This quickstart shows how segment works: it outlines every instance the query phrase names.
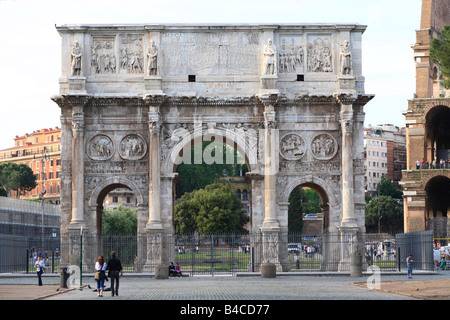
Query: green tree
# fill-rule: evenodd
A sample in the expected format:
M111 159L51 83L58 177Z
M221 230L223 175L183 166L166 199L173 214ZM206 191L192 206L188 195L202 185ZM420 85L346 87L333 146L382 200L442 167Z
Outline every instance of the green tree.
M365 224L367 229L374 231L378 230L378 224L380 221L380 226L383 230L394 231L403 229L403 207L399 200L388 196L383 195L372 199L366 207L365 214Z
M303 209L302 204L307 201L307 199L304 190L300 187L296 187L290 194L288 199L289 203L288 212L288 232L293 233L301 233L303 225L303 221L302 217Z
M242 203L236 194L235 190L231 184L222 182L217 182L200 189L189 193L185 193L178 201L175 207L174 215L175 229L177 233L182 234L190 233L195 231L202 234L239 233L246 232L243 227L248 220L246 212L242 207Z
M293 190L289 196L288 219L288 232L293 233L298 233L302 231L303 224L303 220L302 218L303 214L314 213L321 213L321 200L319 195L314 190L307 188L305 189L299 186Z
M137 235L137 210L132 208L126 207L121 205L116 208L112 210L104 210L103 215L103 235Z
M442 74L446 78L442 81L442 85L448 90L450 87L450 25L445 25L441 33L442 35L442 39L435 38L431 41L430 48L430 56L433 61L439 64Z
M395 188L394 184L392 182L391 178L385 175L381 177L381 179L377 186L378 194L380 196L389 196L396 199L402 199L402 195L403 193Z
M19 194L24 192L33 190L36 186L36 178L32 170L28 165L24 164L18 164L10 162L8 163L4 163L0 165L0 185L7 193L11 190L16 190Z

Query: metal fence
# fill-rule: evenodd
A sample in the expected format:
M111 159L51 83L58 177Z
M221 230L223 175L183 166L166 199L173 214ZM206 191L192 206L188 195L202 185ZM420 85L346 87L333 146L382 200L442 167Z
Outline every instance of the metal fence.
M387 234L357 234L351 235L331 234L311 235L278 233L275 237L269 238L260 233L255 234L233 235L160 235L156 238L147 235L117 236L87 236L75 235L63 237L46 237L42 248L42 237L17 237L7 243L0 237L0 248L9 247L8 256L18 257L14 263L3 258L0 261L0 272L33 272L36 254L40 252L46 259L47 264L46 273L58 272L60 261L80 266L83 273L92 273L98 256L102 255L108 260L111 251L115 251L122 263L125 272L150 272L160 265L160 260L152 260L150 256L161 254L157 252L163 245L163 261L179 263L183 272L191 276L203 275L235 274L239 272L259 272L261 266L267 259L268 248L275 245L277 254L276 265L278 271L305 272L322 272L327 271L346 272L350 271L350 254L356 249L363 257L363 270L372 265L379 267L381 271L394 271L407 269L404 263L407 253L412 253L415 258L415 269L433 270L432 254L433 246L432 233L404 234L395 236Z
M24 236L44 235L44 237L49 236L53 233L59 234L60 230L60 206L58 205L26 200L14 199L4 197L0 197L0 234L4 234Z

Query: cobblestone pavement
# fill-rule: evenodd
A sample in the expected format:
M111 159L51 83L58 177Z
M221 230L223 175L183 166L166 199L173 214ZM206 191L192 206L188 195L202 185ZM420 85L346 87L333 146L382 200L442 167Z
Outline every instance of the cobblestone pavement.
M272 279L267 279L259 277L203 276L188 277L159 280L148 277L135 277L125 274L120 283L119 296L111 297L111 292L105 291L102 298L97 297L95 280L91 277L85 277L83 281L84 287L80 289L74 289L61 293L58 277L48 277L43 279L44 287L38 287L36 277L0 277L0 299L20 299L20 291L22 291L22 299L71 300L199 300L237 300L241 301L268 300L398 300L421 299L450 299L450 290L448 290L450 282L450 272L439 272L432 275L415 275L413 280L408 280L405 274L380 276L380 290L369 290L367 282L373 280L367 275L357 278L346 276L278 276ZM426 292L434 292L435 293L427 296Z

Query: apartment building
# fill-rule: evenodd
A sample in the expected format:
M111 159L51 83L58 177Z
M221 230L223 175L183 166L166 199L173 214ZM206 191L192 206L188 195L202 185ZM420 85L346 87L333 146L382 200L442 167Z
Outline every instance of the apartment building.
M383 176L389 176L396 187L400 190L399 182L401 179L401 170L406 169L406 142L405 129L396 127L390 124L382 124L374 127L370 126L364 129L365 170L365 193L373 196L377 194L377 186Z
M43 196L47 202L60 204L60 184L61 162L61 129L57 127L53 128L37 130L22 136L15 136L14 141L14 146L7 149L0 150L0 163L10 162L14 162L18 164L25 164L30 167L37 178L37 187L31 191L24 194L19 195L14 191L10 191L9 197L24 199L42 199Z

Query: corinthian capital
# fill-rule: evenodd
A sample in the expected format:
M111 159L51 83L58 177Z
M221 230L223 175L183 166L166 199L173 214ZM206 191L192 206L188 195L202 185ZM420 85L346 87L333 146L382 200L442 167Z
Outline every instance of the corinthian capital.
M161 128L161 122L159 110L158 109L160 108L153 108L153 106L150 110L150 111L148 114L148 119L149 129L150 133L159 133Z
M85 123L84 118L84 114L82 113L76 113L72 115L72 128L74 133L77 134L83 134L84 132L84 127Z
M353 131L353 119L349 118L341 118L340 120L341 128L343 133L351 134Z

